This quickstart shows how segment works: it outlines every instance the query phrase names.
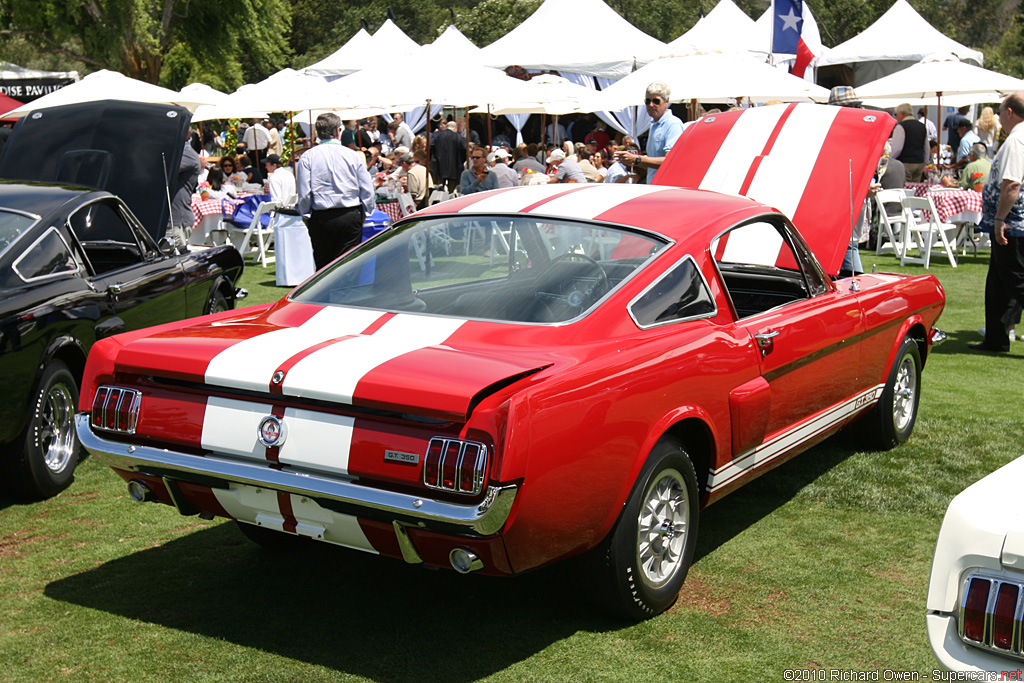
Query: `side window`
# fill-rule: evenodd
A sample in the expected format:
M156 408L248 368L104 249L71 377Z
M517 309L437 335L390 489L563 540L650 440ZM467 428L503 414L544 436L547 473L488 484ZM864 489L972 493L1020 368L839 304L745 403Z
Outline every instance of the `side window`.
M146 258L145 248L138 240L131 226L113 203L101 201L84 206L73 213L68 220L68 225L80 242L95 273L100 274L142 262Z
M809 264L801 244L794 250L793 237L784 226L764 221L756 221L735 228L712 240L711 252L738 319L756 315L794 301L805 299L819 292L817 279L821 276L812 267L814 279L810 285L805 270Z
M682 320L713 316L717 311L713 298L692 257L687 256L631 304L630 313L640 327L648 327Z
M50 228L17 259L14 264L14 269L23 280L30 281L72 273L78 271L78 265L65 241L54 228Z

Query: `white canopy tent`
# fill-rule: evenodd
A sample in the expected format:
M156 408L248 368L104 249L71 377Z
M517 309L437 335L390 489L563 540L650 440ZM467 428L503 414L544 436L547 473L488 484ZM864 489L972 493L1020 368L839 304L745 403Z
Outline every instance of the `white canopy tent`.
M339 77L358 71L365 63L373 42L372 37L365 29L360 28L352 38L336 51L327 57L302 70L304 74L328 77Z
M754 20L730 0L722 0L689 30L668 44L662 56L683 56L701 52L744 52L756 50L767 53L765 41Z
M440 58L447 58L455 68L469 59L473 63L479 63L481 49L466 37L454 24L450 24L437 39L421 48L424 53Z
M200 105L213 103L209 94L195 93L182 93L133 79L117 72L102 70L88 75L81 80L48 94L4 115L5 118L17 118L37 109L77 103L112 99L142 102L179 105L193 111Z
M751 56L737 54L713 53L659 59L617 82L601 93L607 109L617 109L629 103L643 102L647 85L655 81L664 82L670 88L670 101L729 102L744 100L755 104L777 99L784 101L827 101L830 91L791 75Z
M944 35L933 27L911 7L907 0L896 0L893 6L874 23L858 35L828 51L819 61L818 67L847 64L853 68L854 86L858 88L862 85L913 65L929 55L950 53L956 55L960 60L968 61L980 66L983 62L983 53L965 46Z
M665 49L665 44L634 27L601 0L546 0L543 4L525 21L503 37L482 49L481 58L487 66L502 68L512 65L518 65L531 70L550 70L580 73L610 79L618 79L659 56ZM564 34L565 28L578 25L583 17L590 26L600 27L600 33L608 40L588 40Z

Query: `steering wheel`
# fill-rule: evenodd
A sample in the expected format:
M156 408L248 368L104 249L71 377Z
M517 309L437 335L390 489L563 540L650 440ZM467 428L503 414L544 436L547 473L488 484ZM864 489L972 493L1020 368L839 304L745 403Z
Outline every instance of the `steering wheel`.
M548 318L560 320L572 317L587 308L609 291L610 283L604 268L594 259L582 253L567 252L552 260L547 267L549 271L562 261L575 259L585 261L592 265L595 272L594 276L578 276L563 282L559 282L560 287L558 292L538 291L534 295L551 310L556 303L565 315L560 315L554 310L549 311Z

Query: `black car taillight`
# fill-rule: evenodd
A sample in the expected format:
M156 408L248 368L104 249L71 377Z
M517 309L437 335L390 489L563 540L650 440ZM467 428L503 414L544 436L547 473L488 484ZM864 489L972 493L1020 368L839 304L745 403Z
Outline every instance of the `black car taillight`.
M440 437L434 437L430 442L425 460L423 474L423 482L429 488L477 496L482 490L487 466L487 447L480 443Z
M92 406L90 422L92 427L106 431L134 434L137 427L141 404L142 395L140 391L111 386L102 386L97 389Z

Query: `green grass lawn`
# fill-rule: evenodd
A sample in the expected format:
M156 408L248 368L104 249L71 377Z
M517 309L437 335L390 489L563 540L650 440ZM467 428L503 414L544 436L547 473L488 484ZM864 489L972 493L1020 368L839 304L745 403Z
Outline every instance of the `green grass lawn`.
M950 339L931 353L925 369L919 419L910 442L888 453L865 452L852 428L750 484L703 512L695 562L678 603L663 615L635 626L607 620L584 605L571 565L553 567L510 580L427 570L351 551L318 545L302 555L272 556L246 540L231 523L180 516L167 506L132 504L122 480L90 459L81 464L72 487L52 500L26 505L0 496L0 681L100 680L379 681L783 681L785 669L905 670L929 673L937 666L924 635L924 604L932 550L946 504L963 488L1024 452L1021 415L1024 404L1024 342L1015 342L1009 355L980 354L966 349L982 322L987 255L965 258L957 270L938 260L931 269L947 290L948 303L939 325ZM242 280L251 304L276 299L288 290L274 287L274 271L249 266ZM892 258L865 253L865 266L897 271Z

